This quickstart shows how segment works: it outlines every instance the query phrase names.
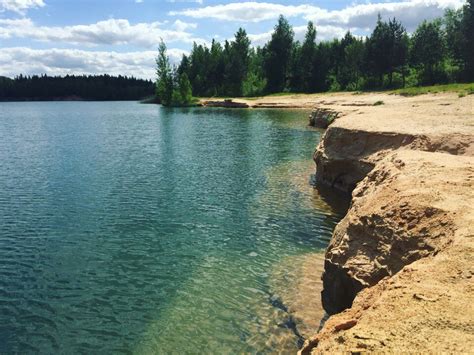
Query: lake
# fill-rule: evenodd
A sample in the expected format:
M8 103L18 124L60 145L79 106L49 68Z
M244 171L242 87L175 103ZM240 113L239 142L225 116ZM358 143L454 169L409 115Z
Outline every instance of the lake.
M343 211L328 205L323 197L308 184L314 165L310 159L322 133L306 127L307 113L299 111L203 109L170 109L131 102L38 102L34 103L0 103L0 352L85 353L209 353L262 352L275 351L280 335L290 340L289 349L296 350L299 339L290 325L281 294L291 292L292 282L299 277L298 260L325 247Z

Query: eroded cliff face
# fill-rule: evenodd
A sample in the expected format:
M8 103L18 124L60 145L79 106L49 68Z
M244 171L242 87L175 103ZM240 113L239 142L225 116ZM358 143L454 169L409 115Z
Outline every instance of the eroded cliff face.
M314 156L317 167L316 175L318 182L352 193L351 207L345 217L336 228L326 252L322 299L325 310L332 315L321 332L305 344L302 353L345 351L471 351L474 347L474 313L471 301L474 295L473 275L474 209L474 113L470 107L459 107L453 121L459 122L456 127L439 127L439 122L431 134L422 121L418 127L411 122L410 133L403 127L392 125L389 117L380 117L386 120L387 126L384 130L382 124L360 116L346 116L329 127ZM422 119L408 110L407 115L411 120Z

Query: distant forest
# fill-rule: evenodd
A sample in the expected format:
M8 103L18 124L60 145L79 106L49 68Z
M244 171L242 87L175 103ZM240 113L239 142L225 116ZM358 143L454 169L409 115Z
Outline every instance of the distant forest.
M136 79L132 77L120 76L116 77L108 75L80 76L68 75L64 77L54 76L25 76L21 75L13 79L5 77L0 77L0 101L15 101L32 100L36 101L55 100L139 100L154 94L154 83L149 80Z
M443 18L422 22L410 36L401 22L394 18L386 21L374 19L375 28L369 36L362 38L347 32L344 38L317 42L317 28L309 21L303 42L295 41L293 28L284 17L280 16L269 41L262 47L253 47L245 30L240 27L232 41L226 41L222 44L213 40L210 46L194 44L191 53L183 57L178 67L171 67L163 54L164 44L160 46L157 61L157 97L166 97L170 104L183 102L186 97L180 97L179 92L185 92L189 81L193 96L252 96L283 92L297 92L306 93L347 90L373 90L442 83L474 81L474 0L469 0L460 10L447 10Z

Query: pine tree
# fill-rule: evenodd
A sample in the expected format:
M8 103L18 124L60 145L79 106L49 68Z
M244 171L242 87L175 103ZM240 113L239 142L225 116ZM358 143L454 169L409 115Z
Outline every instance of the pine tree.
M313 81L314 73L314 63L316 51L316 38L317 32L312 21L308 22L308 23L304 41L302 45L301 52L301 68L304 75L302 86L302 90L305 92L311 92L314 86Z
M226 94L234 96L242 96L242 84L247 75L249 60L249 55L250 41L244 29L240 28L235 35L235 39L230 44L229 55L227 58L227 64L225 67L225 79L227 83Z
M158 55L156 59L156 64L157 66L156 71L157 75L156 88L156 94L160 102L164 105L171 105L173 97L173 75L171 67L167 53L167 48L163 40L161 40L158 49Z
M394 18L393 20L389 20L390 40L390 50L389 83L390 87L392 84L393 73L398 72L402 74L403 82L403 86L405 86L405 82L406 68L408 61L408 47L409 41L408 36L405 29L401 23Z
M383 76L390 71L391 65L390 51L391 47L391 32L388 24L382 21L379 14L376 26L367 43L367 55L368 67L371 73L379 78L379 85L383 86Z
M193 101L191 84L188 77L186 73L182 73L179 77L179 84L178 88L180 96L180 104L184 105L188 105Z
M291 26L282 14L280 16L277 25L276 25L270 41L266 47L266 54L264 67L267 81L267 88L269 92L280 92L284 90L286 86L288 77L288 71L292 52L293 44L294 32Z
M464 41L463 59L465 64L466 80L474 80L474 0L468 0L466 4L463 9L462 30Z
M435 82L435 71L444 58L445 48L441 28L441 21L435 20L430 22L425 21L418 27L413 35L411 53L411 62L421 70L421 82L432 84Z

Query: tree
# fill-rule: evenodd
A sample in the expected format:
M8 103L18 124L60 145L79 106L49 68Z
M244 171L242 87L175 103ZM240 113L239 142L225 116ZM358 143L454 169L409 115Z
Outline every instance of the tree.
M210 86L211 90L211 95L214 96L223 93L224 78L225 70L225 62L224 58L223 51L221 44L213 39L212 44L211 42L210 56L208 64L209 68L209 81L208 85Z
M302 64L302 54L301 45L299 41L293 43L288 71L288 89L294 92L303 92L303 82L305 75L303 71Z
M344 54L344 64L339 76L343 78L343 88L347 90L354 90L359 89L361 85L360 81L362 74L362 70L364 57L365 47L363 40L358 39L354 39L350 44L345 47Z
M313 77L312 81L314 92L320 92L327 91L330 86L329 79L329 75L331 68L332 44L331 42L322 42L317 45L313 66Z
M311 20L308 24L304 40L301 46L299 42L295 42L293 46L290 70L290 90L298 92L310 92L314 86L313 79L314 61L316 50L316 30Z
M406 68L408 61L408 48L409 40L405 29L401 23L394 18L390 19L388 23L381 20L381 16L379 15L375 29L369 38L366 45L367 49L366 68L367 72L377 77L379 82L379 86L383 86L383 81L384 75L388 74L389 84L387 85L392 86L394 72L399 72L405 82Z
M294 31L283 15L280 15L277 25L275 27L270 40L266 47L266 54L264 66L267 83L267 88L269 92L280 92L284 90L287 84L288 72L292 51L293 45Z
M192 101L193 100L191 84L188 77L186 73L183 73L178 76L178 88L174 90L178 94L175 94L175 99L173 103L173 104L178 105L189 105Z
M408 58L408 53L409 39L405 29L403 25L394 18L393 20L389 20L390 40L391 40L390 47L390 57L389 72L389 85L392 86L392 78L394 72L398 72L402 75L403 81L403 86L405 86L405 78L407 70Z
M379 14L376 26L368 40L367 45L367 61L369 72L378 77L380 87L383 83L383 76L390 71L390 57L391 37L389 25L385 22L382 22L380 14Z
M260 76L255 72L248 72L248 73L243 83L242 89L243 91L243 95L248 97L257 96L261 95L264 91L267 83L265 79Z
M462 55L464 60L466 76L466 80L474 80L474 0L468 0L466 5L463 8L463 17L461 25L461 29L463 34L464 42L464 50L462 51Z
M168 56L167 55L167 48L163 40L161 40L158 49L158 55L156 59L156 64L157 66L156 71L157 75L156 88L156 94L161 103L166 106L172 104L173 94L173 75Z
M182 59L178 67L177 71L179 75L186 73L188 76L190 64L189 58L184 54L183 53Z
M443 20L445 31L446 40L447 48L449 54L452 60L458 65L463 65L463 58L464 36L462 29L463 13L463 9L454 10L449 8L445 13Z
M445 49L441 28L441 20L435 20L430 22L424 20L422 23L416 30L412 38L411 59L412 63L421 70L421 81L426 83L433 84L435 81L435 71L442 61L444 57Z
M252 96L283 91L306 92L318 92L330 90L356 90L362 88L380 88L386 86L405 86L405 77L411 72L418 75L419 83L447 80L448 76L444 69L445 62L451 65L450 73L458 72L460 78L468 80L474 79L474 15L473 0L469 1L461 10L449 10L444 17L445 33L441 30L439 20L421 24L413 36L409 36L401 22L394 18L384 22L380 15L370 36L366 40L353 35L348 31L342 38L316 43L317 32L313 23L309 21L303 42L294 41L294 32L287 20L281 14L272 32L271 39L261 48L250 48L250 41L244 29L239 28L233 40L220 43L214 40L210 46L194 44L189 56L183 56L174 79L174 86L179 87L181 74L186 74L192 87L192 92L198 96ZM450 58L445 57L445 46L449 48Z
M229 95L238 96L242 96L242 84L247 75L249 60L249 55L250 41L244 29L240 28L235 34L235 38L230 45L230 57L229 55L225 71L225 79L228 83L227 88Z
M39 75L27 76L21 75L13 79L0 76L0 101L7 100L54 100L68 98L72 98L88 100L139 100L153 95L155 90L155 84L149 80L137 79L133 77L119 76L115 77L108 75L98 75L90 76L82 75L78 76L72 75L67 75L63 77L53 76Z
M356 80L355 79L358 64L357 64L359 53L355 51L357 39L348 31L340 41L336 40L333 43L332 49L333 65L333 78L335 78L336 83L332 83L333 89L346 89L350 83ZM353 56L355 57L348 57Z
M258 96L263 94L267 85L266 79L264 77L263 67L264 55L262 48L259 47L255 48L250 48L249 53L249 64L247 73L246 77L243 82L242 87L242 92L244 96Z
M316 40L317 32L314 26L313 22L309 21L308 23L304 41L302 45L301 52L301 66L302 70L305 75L303 80L302 87L303 91L307 92L311 92L314 86L313 82L314 72L314 62L316 51Z

